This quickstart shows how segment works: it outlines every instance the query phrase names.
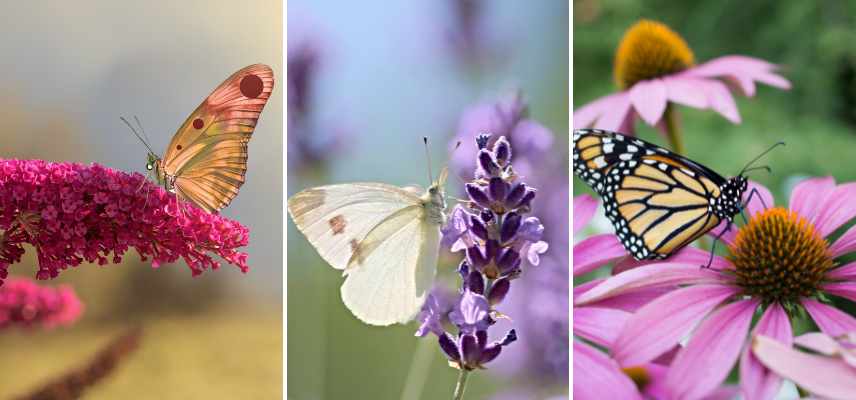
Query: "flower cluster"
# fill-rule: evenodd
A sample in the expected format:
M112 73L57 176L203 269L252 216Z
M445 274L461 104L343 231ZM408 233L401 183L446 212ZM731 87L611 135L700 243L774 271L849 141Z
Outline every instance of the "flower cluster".
M85 262L118 263L130 248L135 248L143 260L151 258L153 267L183 258L195 276L210 268L217 269L221 264L212 257L217 256L247 272L247 254L236 250L248 244L248 229L237 222L203 211L186 202L179 202L176 197L139 174L127 174L94 164L88 166L75 163L54 163L38 160L0 160L0 279L6 278L8 265L21 261L24 251L23 244L28 243L36 249L38 260L37 279L54 278L63 270Z
M47 328L52 328L59 325L68 325L73 323L81 316L84 307L71 286L44 287L28 279L16 278L9 278L0 289L0 329L16 326L23 326L28 327L37 325Z
M488 330L502 314L495 310L509 292L512 280L519 277L524 259L533 265L539 264L539 255L545 252L548 246L541 238L544 228L536 217L524 217L530 210L536 191L519 180L511 165L511 145L505 137L500 137L489 148L487 135L480 135L477 139L478 152L475 180L465 186L470 200L468 208L456 206L447 225L443 229L443 242L454 251L464 251L466 255L458 270L462 279L460 298L455 306L447 307L433 292L420 315L421 326L417 334L421 336L431 332L437 335L441 347L454 367L467 370L481 368L500 354L502 348L516 340L516 332L512 329L501 340L489 342ZM441 322L447 317L458 330L457 336L444 331Z

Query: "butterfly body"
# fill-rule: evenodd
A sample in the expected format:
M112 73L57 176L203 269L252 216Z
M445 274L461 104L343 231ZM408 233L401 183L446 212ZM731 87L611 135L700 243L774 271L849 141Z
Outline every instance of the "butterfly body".
M385 325L408 322L417 314L425 300L434 278L439 250L440 228L445 221L445 202L443 190L446 175L445 169L439 180L424 191L411 187L401 187L380 183L354 183L329 185L307 189L296 194L288 200L288 210L297 227L329 265L342 271L346 278L340 290L343 302L357 318L371 325Z
M603 199L606 215L616 230L616 236L635 259L664 259L717 226L722 221L732 222L734 217L743 209L742 197L748 186L748 180L741 175L727 179L698 163L643 140L613 132L593 129L574 130L573 141L573 160L575 173L597 192Z
M150 151L146 167L149 171L153 171L159 184L184 201L188 201L209 212L215 212L226 206L234 199L245 180L248 155L248 144L261 112L269 99L274 85L273 71L268 65L254 64L241 69L221 83L197 108L176 132L162 158Z

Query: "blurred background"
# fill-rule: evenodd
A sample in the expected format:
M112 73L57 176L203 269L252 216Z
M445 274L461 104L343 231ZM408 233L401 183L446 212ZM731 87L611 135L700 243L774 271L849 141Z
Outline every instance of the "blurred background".
M421 137L428 136L434 172L447 162L456 133L471 150L476 132L462 130L464 115L477 105L493 113L497 102L512 99L519 93L530 109L528 116L549 130L542 157L552 162L550 169L531 169L525 179L540 189L534 210L543 222L552 247L543 261L515 282L507 300L513 322L495 329L503 334L510 326L518 329L519 341L504 348L503 353L484 370L472 373L465 398L540 399L567 392L568 355L567 296L567 227L568 61L568 3L463 0L352 3L327 0L290 0L287 25L288 99L288 196L311 186L356 181L376 181L399 185L427 183L427 165ZM450 398L458 371L449 367L434 337L414 338L417 323L380 328L363 325L345 308L340 298L341 273L326 265L289 219L287 223L288 399L399 399L407 386L419 399ZM442 257L438 279L450 289L457 283L455 271L460 254ZM450 195L461 197L462 182L452 176L446 188ZM524 148L515 144L532 139L524 136L511 139L519 152L515 162L525 163ZM475 160L464 159L470 170Z
M755 98L735 97L743 123L736 125L711 111L680 107L687 155L725 176L736 175L745 163L777 141L784 140L788 145L767 155L764 163L772 166L773 174L756 173L751 177L769 187L778 201L785 202L793 184L803 176L833 175L838 182L856 180L851 152L856 144L856 47L851 46L856 38L856 3L843 1L817 2L788 1L774 2L743 2L739 1L687 2L667 0L628 1L622 0L574 0L573 5L573 109L616 91L612 73L614 53L624 32L641 17L665 23L684 38L695 54L697 64L725 55L739 54L760 58L781 66L780 73L793 83L792 89L785 91L759 84ZM663 145L666 141L650 127L637 123L641 138ZM588 190L581 181L575 180L574 194Z
M50 331L5 331L0 337L0 399L23 394L68 370L80 366L111 339L131 326L142 326L143 334L139 349L120 365L114 374L86 393L88 399L282 398L282 176L282 134L284 81L282 61L282 3L278 0L229 1L221 0L126 2L87 0L76 2L30 2L4 7L4 23L0 30L0 49L7 59L0 67L0 116L5 122L0 134L2 157L99 163L126 172L145 172L146 150L118 117L138 115L156 151L162 152L178 127L213 89L236 70L256 62L272 65L277 81L273 94L262 115L249 146L249 164L246 183L233 203L221 213L250 228L249 273L245 275L228 265L193 279L183 261L154 270L130 251L122 265L83 265L46 284L71 283L87 307L79 324ZM10 274L33 277L36 271L33 251L29 251L23 262L10 268Z

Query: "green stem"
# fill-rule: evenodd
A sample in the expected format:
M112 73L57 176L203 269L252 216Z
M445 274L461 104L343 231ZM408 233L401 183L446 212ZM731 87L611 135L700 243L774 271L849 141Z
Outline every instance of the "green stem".
M463 399L463 397L466 387L469 371L461 367L454 394L453 400L459 400Z
M433 359L434 341L423 338L418 341L416 352L415 351L408 374L405 380L405 384L402 392L401 399L405 399L409 400L421 398L422 393L429 373L431 364Z
M678 114L674 107L670 103L666 108L664 115L667 138L672 151L683 156L684 152L684 148L678 118Z

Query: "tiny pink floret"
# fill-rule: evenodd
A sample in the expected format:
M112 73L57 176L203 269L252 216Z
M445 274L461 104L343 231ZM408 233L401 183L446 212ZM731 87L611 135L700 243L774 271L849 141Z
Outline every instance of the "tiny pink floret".
M55 287L41 286L32 280L16 277L8 279L0 289L0 329L4 329L19 326L27 327L36 326L51 328L61 325L69 325L78 320L84 309L83 305L72 288L68 284Z

